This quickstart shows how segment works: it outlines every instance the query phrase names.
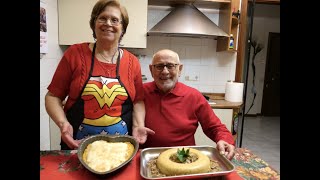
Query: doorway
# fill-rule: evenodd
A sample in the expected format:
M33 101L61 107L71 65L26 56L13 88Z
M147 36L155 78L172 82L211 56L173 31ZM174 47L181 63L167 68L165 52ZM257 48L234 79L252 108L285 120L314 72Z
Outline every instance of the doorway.
M262 105L261 114L264 116L280 116L280 33L277 33L269 32L268 41L268 47L267 52L264 83L263 94Z

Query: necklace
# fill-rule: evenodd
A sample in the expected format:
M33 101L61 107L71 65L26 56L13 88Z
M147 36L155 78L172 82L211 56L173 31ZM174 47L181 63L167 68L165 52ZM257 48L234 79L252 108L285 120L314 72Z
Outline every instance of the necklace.
M111 59L111 61L107 59L109 58L106 58L100 51L99 53L102 58L106 61L110 63L111 62L113 64L114 64L113 60L115 55L117 54L118 50L113 54L113 55Z
M107 73L107 76L110 76L110 69L105 67L105 63L103 63L98 60L99 65L100 65L105 73Z
M107 73L107 76L111 76L111 69L105 67L106 64L98 60L97 60L99 65L102 67L103 71ZM117 52L116 50L116 53L115 52L113 56L112 57L112 61L111 59L112 63L110 63L110 60L106 60L108 59L104 57L103 54L99 53L108 63L113 64L114 64L113 61L113 59L114 57Z

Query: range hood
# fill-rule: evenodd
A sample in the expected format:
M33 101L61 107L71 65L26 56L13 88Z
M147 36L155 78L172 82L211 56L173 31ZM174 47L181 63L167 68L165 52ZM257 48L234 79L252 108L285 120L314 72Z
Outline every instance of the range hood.
M167 36L172 36L193 37L218 37L220 36L229 37L229 35L221 29L205 15L192 4L177 4L173 10L158 23L148 31L148 35Z

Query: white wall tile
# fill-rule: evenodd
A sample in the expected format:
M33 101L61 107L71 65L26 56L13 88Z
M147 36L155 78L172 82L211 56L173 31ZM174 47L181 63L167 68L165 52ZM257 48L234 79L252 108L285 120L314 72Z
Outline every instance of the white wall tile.
M185 84L196 89L199 89L199 85L191 83L192 82L189 81L185 82Z
M230 78L230 67L215 67L214 70L214 81L221 82L227 82Z
M171 42L172 44L187 45L200 46L202 44L202 40L200 38L184 37L171 37Z
M205 45L207 46L202 46L201 49L201 59L200 64L203 65L219 66L219 62L216 55L216 48L211 46Z
M146 83L147 82L152 81L153 80L149 69L149 64L141 64L141 71L142 75L145 75L147 79Z
M196 46L191 46L187 45L186 48L186 57L188 57L188 59L192 59L200 62L201 58L201 47L200 45Z
M153 37L156 43L157 42L159 44L165 44L166 45L171 43L171 37L161 36L155 36Z
M189 83L192 84L200 84L200 78L201 80L200 73L200 66L199 66L188 65L184 66L185 71L184 74L183 79L184 77L184 81ZM190 82L187 81L189 80L186 80L186 76L187 76L191 77L189 78L197 76L198 78L198 80L196 81L191 81L190 79Z
M205 93L209 92L213 92L214 90L214 86L212 85L205 85L201 84L203 85L199 85L199 89L197 89L201 92L207 92Z
M225 82L224 85L219 85L221 86L215 85L213 88L213 93L225 93Z
M214 81L213 68L212 68L208 66L197 66L199 67L200 75L200 79L199 77L200 84L205 85L213 84L211 83Z
M230 76L229 80L234 81L235 79L235 71L230 71L230 75L229 78ZM234 68L236 67L231 67Z
M217 63L218 61L218 66L226 67L230 67L230 66L234 65L234 61L236 60L236 55L238 54L231 52L218 52L217 51L216 56L218 60Z
M182 62L185 64L192 65L197 66L195 65L200 65L201 63L201 46L185 46L185 52L186 54Z
M44 59L40 59L40 85L48 85L50 83L57 66L59 62L59 60L55 59L48 59L42 58Z
M186 54L186 46L178 44L171 44L171 48L170 49L176 52L176 54L177 52L181 61L182 61L186 59L187 59Z
M152 59L153 54L154 54L160 50L165 49L172 49L170 47L170 43L169 42L167 43L157 43L153 45L152 55L150 56Z
M216 47L215 49L217 41L218 40L216 40L213 38L201 38L202 42L201 45L204 46L212 46L215 51Z

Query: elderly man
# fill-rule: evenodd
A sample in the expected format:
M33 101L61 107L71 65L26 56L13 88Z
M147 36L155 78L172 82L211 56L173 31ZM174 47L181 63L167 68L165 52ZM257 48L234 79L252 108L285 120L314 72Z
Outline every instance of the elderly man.
M194 135L198 126L198 123L200 123L206 135L217 144L217 148L221 154L225 154L227 158L231 159L234 155L234 141L231 133L215 114L202 94L197 90L182 83L178 82L178 78L181 74L183 66L180 62L178 54L171 50L166 49L156 52L153 57L152 64L148 66L154 80L153 82L145 83L144 86L146 114L145 126L155 131L154 135L148 136L146 143L142 146L143 148L150 147L184 146L190 146L195 145Z

